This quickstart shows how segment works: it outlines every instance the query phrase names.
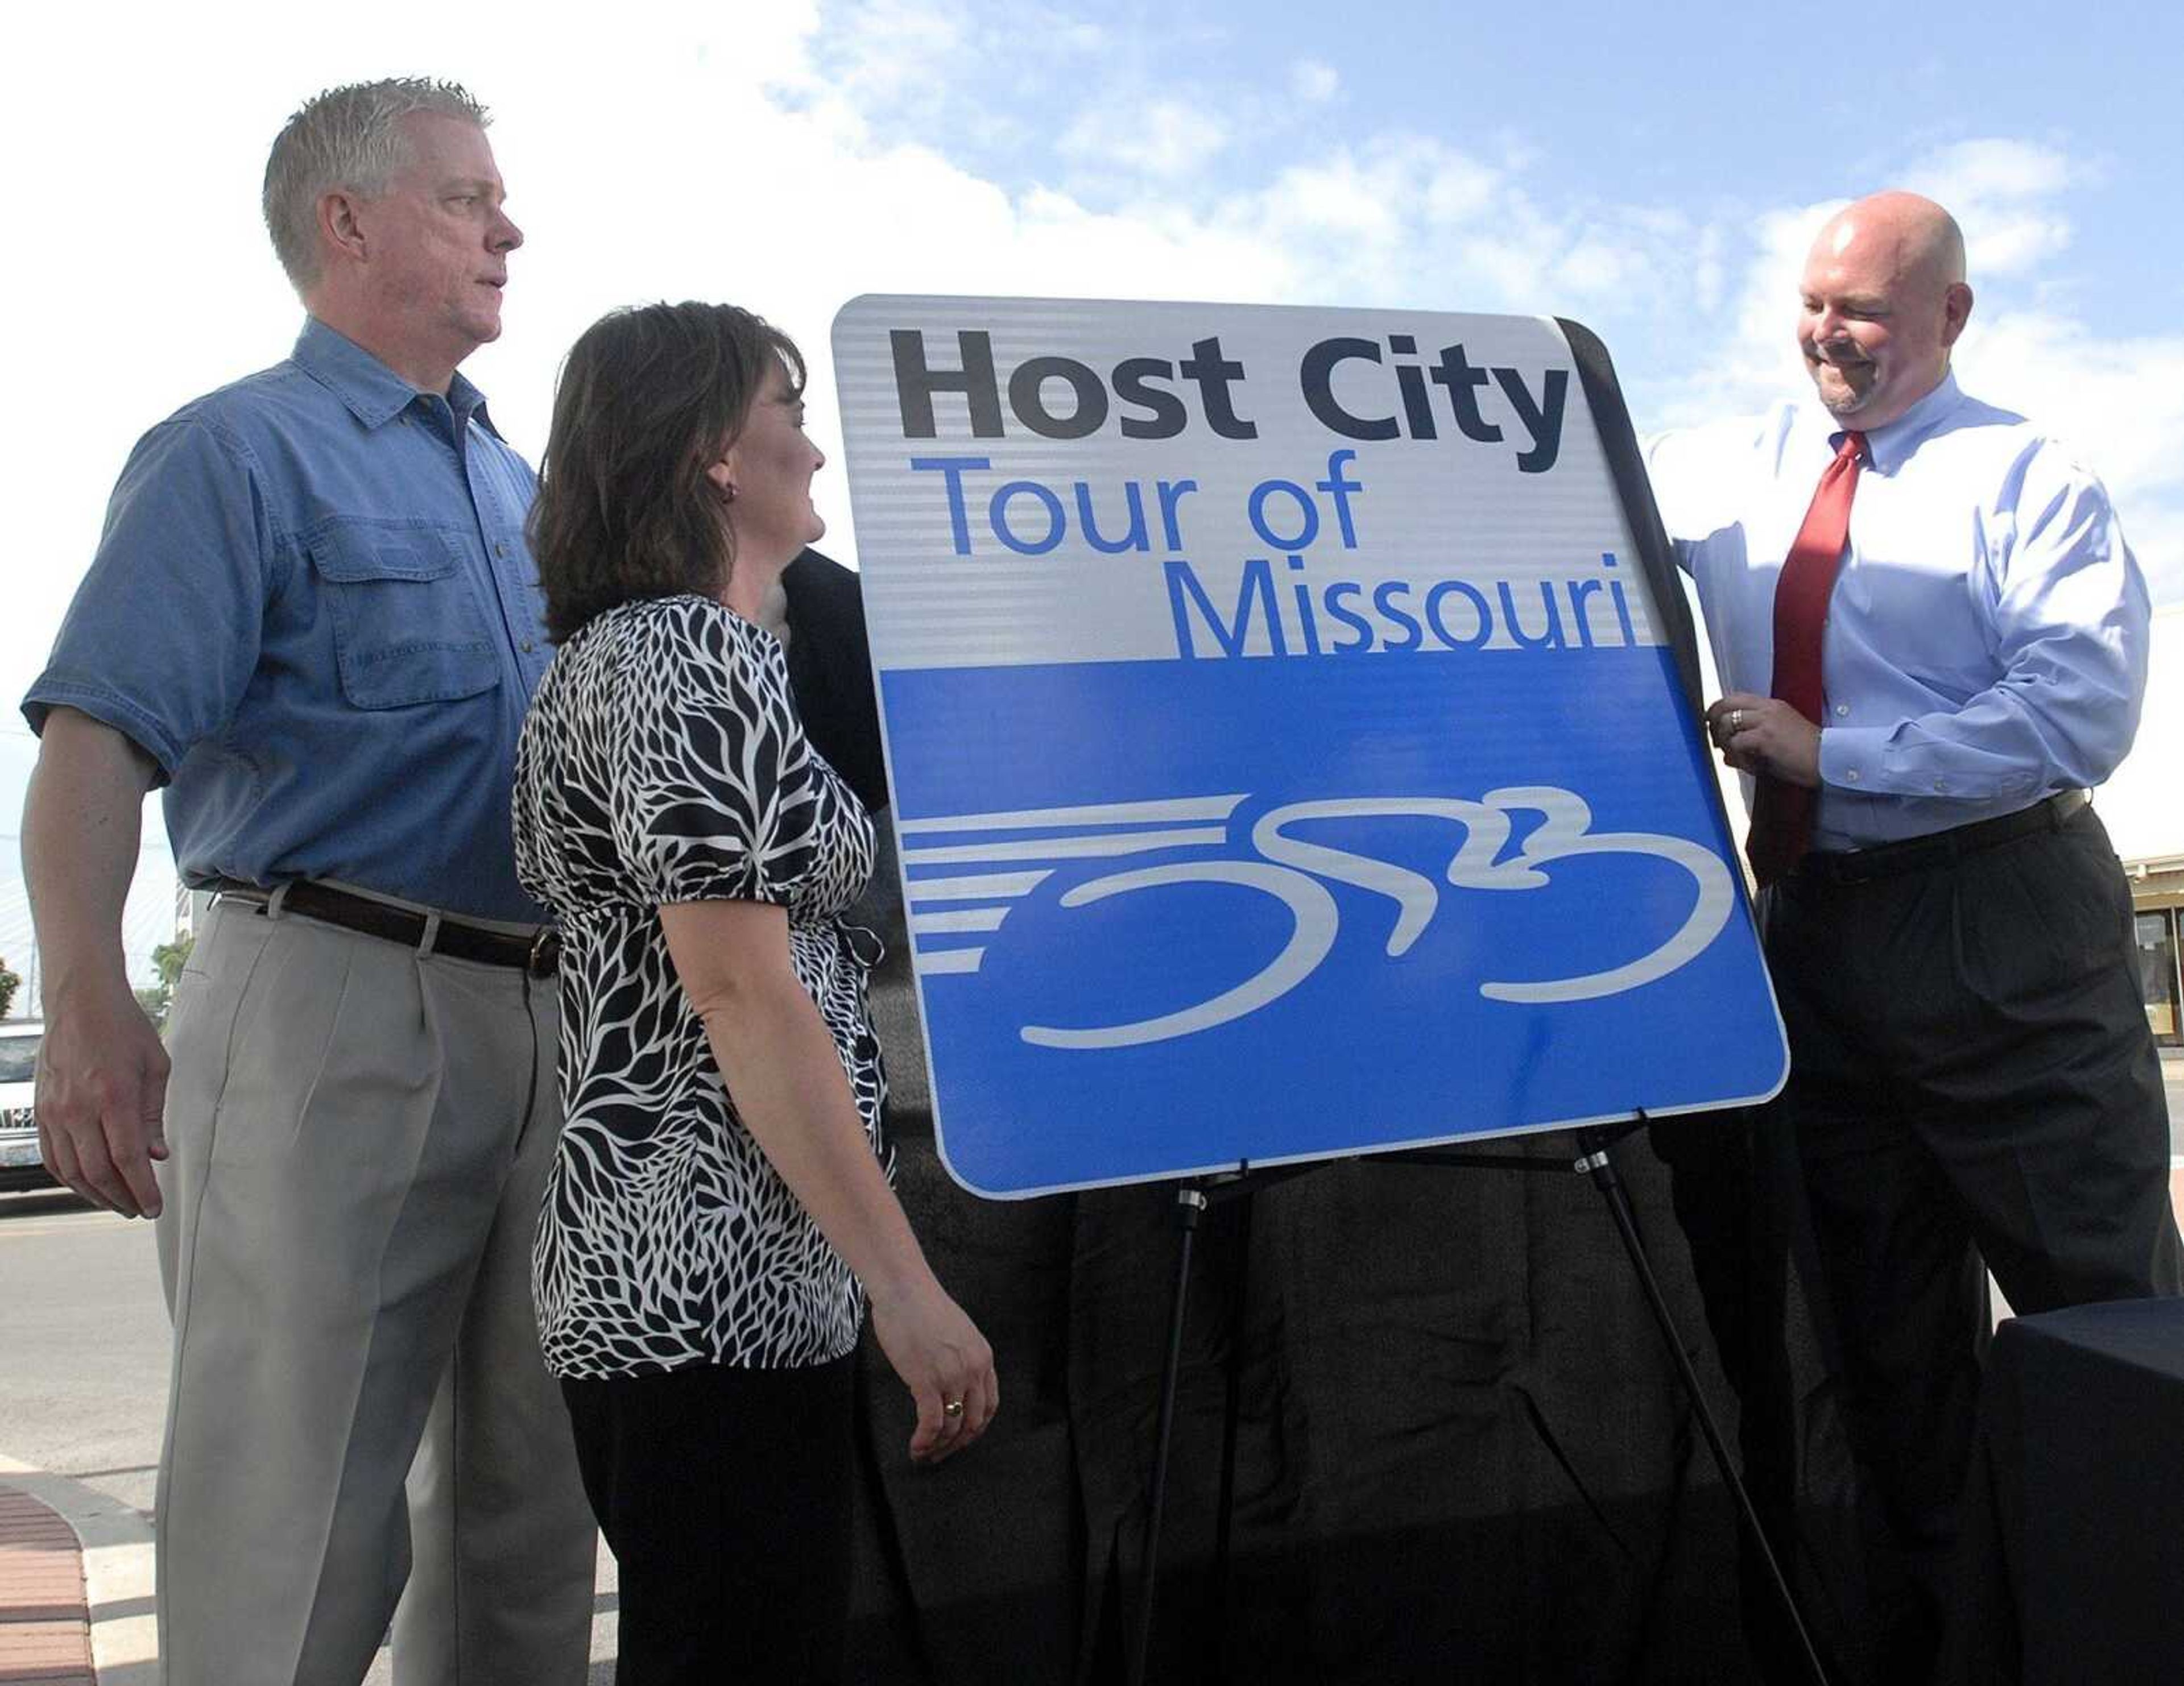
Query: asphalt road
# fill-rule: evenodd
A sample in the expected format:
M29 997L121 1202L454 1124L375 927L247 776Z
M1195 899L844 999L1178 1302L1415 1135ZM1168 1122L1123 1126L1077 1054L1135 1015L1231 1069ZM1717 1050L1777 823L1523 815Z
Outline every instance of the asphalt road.
M0 1195L0 1455L48 1472L67 1475L149 1516L153 1507L166 1394L168 1329L152 1226L91 1209L66 1194L36 1192ZM603 1548L592 1644L592 1686L611 1686L617 1610L614 1561ZM365 1686L391 1686L389 1655L382 1650Z
M148 1514L165 1400L168 1329L151 1227L91 1210L65 1194L27 1193L0 1197L0 1453L47 1472L69 1474Z
M63 1193L0 1194L0 1455L73 1478L149 1515L165 1398L168 1333L152 1227L89 1209ZM613 1560L601 1550L600 1611L594 1622L593 1680L601 1686L610 1680L616 1616ZM2174 1163L2184 1166L2184 1056L2164 1059ZM382 1686L389 1679L384 1651L369 1682Z

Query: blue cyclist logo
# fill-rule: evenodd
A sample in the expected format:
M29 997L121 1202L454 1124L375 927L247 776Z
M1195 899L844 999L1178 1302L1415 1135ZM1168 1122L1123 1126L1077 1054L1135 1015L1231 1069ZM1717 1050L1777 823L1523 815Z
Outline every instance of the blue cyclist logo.
M918 819L902 821L910 915L919 972L932 988L948 976L976 973L1012 910L1065 864L1156 854L1169 858L1072 882L1057 899L1062 910L1184 885L1228 885L1259 892L1287 912L1287 937L1273 959L1228 988L1182 1009L1128 1022L1078 1027L1023 1024L1017 1032L1026 1044L1058 1049L1110 1049L1173 1040L1245 1017L1283 997L1310 977L1334 947L1340 916L1330 884L1350 886L1393 905L1384 954L1399 959L1417 943L1444 904L1440 882L1412 867L1295 834L1314 822L1400 818L1450 822L1461 834L1440 878L1452 889L1519 892L1547 887L1551 864L1583 855L1643 855L1673 863L1690 876L1692 903L1680 926L1649 952L1583 975L1545 980L1482 982L1478 993L1491 1001L1523 1004L1571 1003L1621 994L1668 976L1702 954L1727 925L1736 900L1729 867L1711 849L1687 838L1637 832L1593 832L1591 810L1580 795L1552 786L1497 788L1477 800L1436 796L1355 797L1290 803L1263 812L1240 837L1230 825L1245 793ZM1514 815L1531 819L1513 851Z

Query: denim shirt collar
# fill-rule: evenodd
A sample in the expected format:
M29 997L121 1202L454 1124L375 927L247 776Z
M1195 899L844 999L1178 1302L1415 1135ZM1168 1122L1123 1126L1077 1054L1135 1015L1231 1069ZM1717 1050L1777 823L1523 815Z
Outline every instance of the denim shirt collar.
M376 429L400 414L421 394L413 386L354 342L313 316L308 318L292 353L293 362L336 395L367 429ZM474 417L496 440L499 437L478 388L458 370L445 397L459 429L465 428Z

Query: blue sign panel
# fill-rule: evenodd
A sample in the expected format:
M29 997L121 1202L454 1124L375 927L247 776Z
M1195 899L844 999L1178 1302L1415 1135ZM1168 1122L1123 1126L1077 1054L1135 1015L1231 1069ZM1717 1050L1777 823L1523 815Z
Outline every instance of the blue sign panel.
M1165 304L868 297L844 309L833 331L854 509L943 1159L973 1191L1008 1196L1751 1102L1780 1087L1787 1055L1708 763L1565 334L1535 319Z

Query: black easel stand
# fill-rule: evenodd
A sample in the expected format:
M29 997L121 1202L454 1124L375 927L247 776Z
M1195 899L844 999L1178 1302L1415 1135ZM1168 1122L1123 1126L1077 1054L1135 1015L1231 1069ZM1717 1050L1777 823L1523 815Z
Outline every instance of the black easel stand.
M1797 1600L1726 1446L1644 1248L1635 1216L1611 1155L1615 1143L1651 1121L1643 1111L1615 1125L1585 1127L1574 1132L1580 1156L1568 1163L1525 1155L1459 1149L1423 1149L1362 1156L1369 1160L1538 1171L1571 1171L1588 1176L1606 1202L1724 1483L1733 1496L1749 1545L1758 1553L1790 1622L1814 1686L1830 1686ZM1250 1197L1262 1188L1318 1169L1327 1160L1268 1168L1242 1168L1178 1185L1174 1209L1178 1246L1149 1504L1142 1590L1127 1676L1133 1686L1150 1686L1146 1676L1158 1582L1158 1557L1182 1357L1187 1294L1195 1233L1203 1214L1213 1205ZM1232 1349L1227 1375L1216 1555L1217 1583L1225 1604L1240 1383L1237 1354Z

